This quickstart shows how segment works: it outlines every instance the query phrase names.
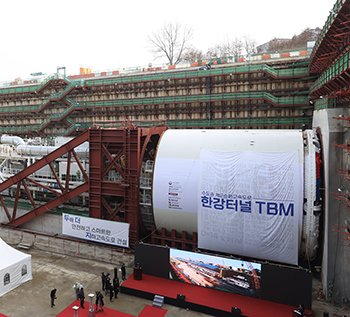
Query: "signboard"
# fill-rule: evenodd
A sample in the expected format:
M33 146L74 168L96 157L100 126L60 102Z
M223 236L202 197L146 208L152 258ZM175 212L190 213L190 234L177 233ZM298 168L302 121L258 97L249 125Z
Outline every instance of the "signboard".
M125 223L105 220L87 217L79 216L63 213L62 216L62 234L70 236L95 242L103 243L121 247L129 247L129 223Z
M298 228L302 221L303 185L303 165L298 162L298 151L288 152L256 152L250 151L222 152L202 149L200 157L199 180L197 199L198 225L198 247L211 250L287 263L294 265L298 264Z

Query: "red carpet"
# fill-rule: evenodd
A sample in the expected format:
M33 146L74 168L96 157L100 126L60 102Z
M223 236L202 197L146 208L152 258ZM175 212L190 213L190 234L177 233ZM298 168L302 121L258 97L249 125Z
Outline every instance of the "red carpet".
M149 317L147 316L156 317L164 317L167 311L167 310L147 305L141 312L138 317ZM108 308L104 307L104 311L96 313L96 317L135 317L135 316ZM64 310L59 314L55 317L73 317L73 306L80 306L80 301L76 300ZM89 303L85 301L85 309L79 308L78 313L79 311L79 317L88 317ZM8 317L6 316L0 314L0 317Z
M104 311L96 313L96 317L100 316L107 317L135 317L135 316L128 314L116 311L112 309L104 307ZM73 306L79 306L80 308L80 300L76 300L64 310L55 317L72 317L73 315ZM89 304L90 303L85 301L85 309L83 309L79 308L78 313L79 311L79 317L88 317Z
M164 317L167 312L167 310L155 307L148 305L142 310L138 317Z
M0 317L7 317L7 316L0 313Z
M196 286L184 283L143 274L142 280L134 280L132 275L122 284L122 286L175 299L177 298L177 294L181 294L185 295L185 301L197 304L227 311L231 311L231 307L239 307L241 310L241 314L250 317L269 317L273 316L284 317L291 317L293 311L296 307L265 301L218 290Z

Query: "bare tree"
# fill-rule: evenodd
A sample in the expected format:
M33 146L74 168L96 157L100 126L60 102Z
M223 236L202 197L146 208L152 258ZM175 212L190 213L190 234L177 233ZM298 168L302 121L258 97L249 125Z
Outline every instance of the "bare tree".
M208 58L216 58L234 56L241 56L242 54L243 47L243 43L241 39L236 37L235 39L231 40L227 39L222 43L209 48L206 54Z
M255 39L250 38L250 36L249 35L245 35L243 38L244 43L243 44L246 55L250 55L258 53L257 52L257 43Z
M266 47L259 46L261 47L260 52L264 51L273 52L284 50L287 50L304 48L307 46L307 42L316 40L320 34L321 30L320 28L311 29L309 28L305 28L299 35L295 35L290 39L277 39L276 37L269 42L263 45Z
M308 28L306 28L298 35L294 35L291 40L291 48L302 48L307 46L307 42L317 40L318 37L321 31L321 29L319 28L312 29Z
M198 49L192 46L191 46L187 48L186 49L181 59L181 60L186 61L190 61L201 60L206 59L204 53Z
M288 49L290 46L291 40L289 39L277 39L275 36L275 38L271 40L268 44L267 52L275 52L280 51L286 49Z
M221 53L222 51L221 46L218 44L212 47L209 47L206 53L206 55L208 59L214 58L218 58L222 57Z
M150 42L152 46L152 50L156 59L164 56L168 59L170 65L175 65L179 63L184 53L189 41L193 38L193 32L192 28L188 28L184 27L177 23L174 24L170 22L171 23L166 24L159 30L148 37Z
M237 37L236 37L232 40L227 40L225 46L224 46L225 48L226 56L241 56L242 54L243 47L243 43L241 39Z

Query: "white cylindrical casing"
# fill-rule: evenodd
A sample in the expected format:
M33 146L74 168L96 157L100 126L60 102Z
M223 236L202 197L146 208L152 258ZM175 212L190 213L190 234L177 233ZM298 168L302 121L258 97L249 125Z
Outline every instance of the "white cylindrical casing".
M169 230L174 229L180 232L184 230L190 234L197 231L197 203L193 194L198 186L198 176L199 162L201 149L220 151L246 151L269 152L280 152L299 151L299 164L303 164L303 136L301 130L175 130L169 129L162 136L159 142L155 161L153 179L153 207L155 224L158 229L163 227ZM176 199L172 199L172 195L177 195Z

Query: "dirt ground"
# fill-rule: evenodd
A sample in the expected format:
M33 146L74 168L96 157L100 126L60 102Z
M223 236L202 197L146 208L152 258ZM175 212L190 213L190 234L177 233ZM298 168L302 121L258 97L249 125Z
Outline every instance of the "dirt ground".
M337 307L329 303L324 300L319 300L318 298L317 285L322 283L321 282L318 277L314 277L313 282L313 283L312 306L314 315L314 317L326 317L323 312L328 312L329 316L330 317L340 317L345 315L350 317L350 312L347 308L341 307Z

